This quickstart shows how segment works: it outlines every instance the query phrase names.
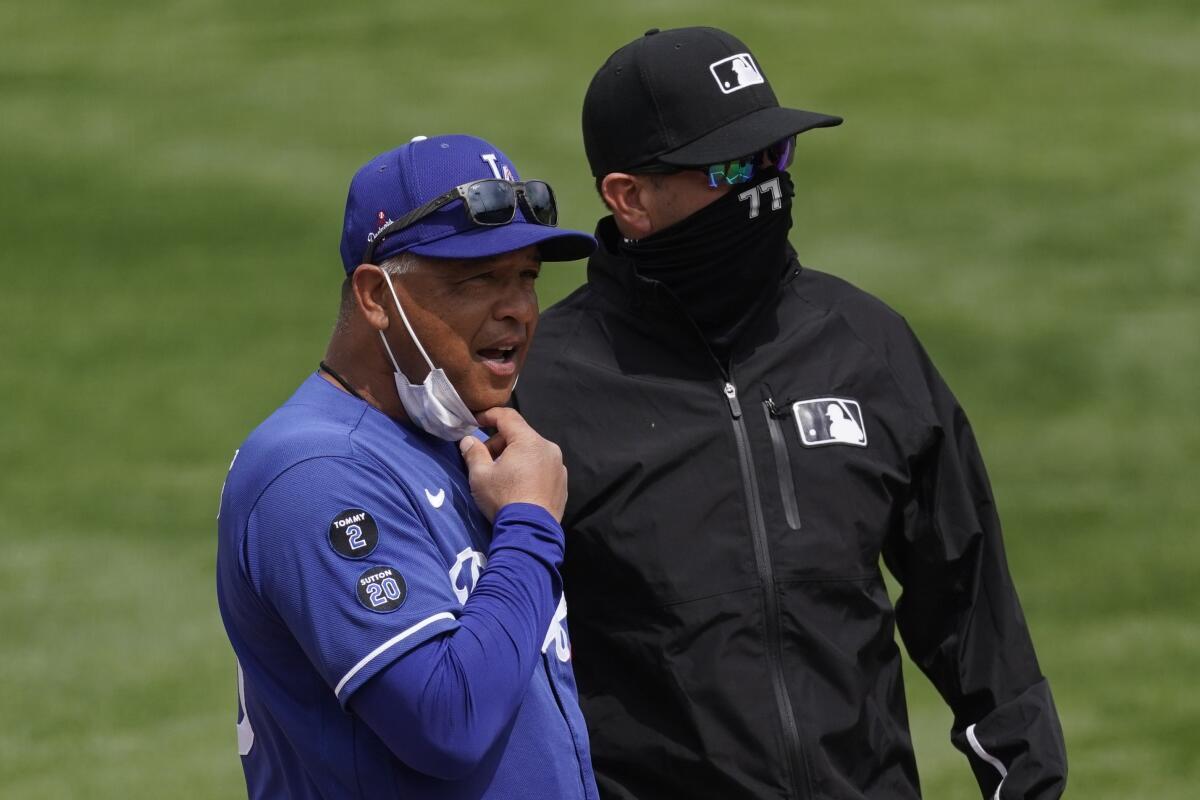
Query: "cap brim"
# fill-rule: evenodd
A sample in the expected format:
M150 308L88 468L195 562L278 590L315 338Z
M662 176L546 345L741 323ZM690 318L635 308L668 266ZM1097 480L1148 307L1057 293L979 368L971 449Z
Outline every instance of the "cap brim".
M839 126L844 120L840 117L796 109L784 108L775 106L758 110L731 122L691 142L657 157L657 161L678 166L702 165L735 159L763 149L782 139L814 128Z
M543 261L570 261L588 257L596 248L596 241L592 236L583 232L516 221L509 224L492 227L477 227L439 239L410 247L408 251L421 256L454 259L486 258L536 245Z

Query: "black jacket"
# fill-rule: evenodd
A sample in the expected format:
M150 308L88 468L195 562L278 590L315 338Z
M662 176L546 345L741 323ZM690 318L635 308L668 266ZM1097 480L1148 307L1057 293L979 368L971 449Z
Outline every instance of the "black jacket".
M837 278L791 263L776 301L757 317L734 348L728 368L717 361L670 296L614 253L610 219L598 231L603 245L588 265L588 284L544 313L518 392L517 406L539 433L561 444L570 474L564 578L571 612L575 666L602 796L610 798L919 798L894 624L911 656L954 710L952 741L967 755L985 797L1056 799L1066 784L1065 746L1048 684L1041 674L1006 563L996 511L980 454L965 415L903 319L879 301ZM880 570L881 557L903 588L894 610Z

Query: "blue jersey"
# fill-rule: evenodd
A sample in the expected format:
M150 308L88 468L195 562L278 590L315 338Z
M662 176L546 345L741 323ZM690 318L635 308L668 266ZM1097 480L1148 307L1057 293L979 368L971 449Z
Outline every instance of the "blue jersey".
M547 619L529 621L546 631L539 660L500 742L474 773L455 780L433 777L401 761L352 708L353 697L364 685L414 649L455 633L471 593L486 571L494 529L475 507L458 447L397 422L314 374L246 440L235 456L224 487L218 521L217 589L220 611L238 662L237 742L251 798L597 797L571 666L565 601L546 593ZM510 506L497 515L496 542L503 514L510 525L557 525L541 509ZM430 709L423 724L454 728L453 709Z

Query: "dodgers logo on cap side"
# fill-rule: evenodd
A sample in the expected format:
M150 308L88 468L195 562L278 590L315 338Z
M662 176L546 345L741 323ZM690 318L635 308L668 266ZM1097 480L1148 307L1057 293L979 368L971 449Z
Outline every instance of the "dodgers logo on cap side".
M747 51L726 58L710 64L709 69L723 94L729 94L751 86L766 83L752 57Z

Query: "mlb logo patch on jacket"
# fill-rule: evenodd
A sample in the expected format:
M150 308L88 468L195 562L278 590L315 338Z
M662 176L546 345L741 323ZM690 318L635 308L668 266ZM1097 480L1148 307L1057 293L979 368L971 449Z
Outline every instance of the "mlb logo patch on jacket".
M797 401L792 406L802 443L809 447L836 444L867 446L867 434L859 402L850 399L826 397Z

